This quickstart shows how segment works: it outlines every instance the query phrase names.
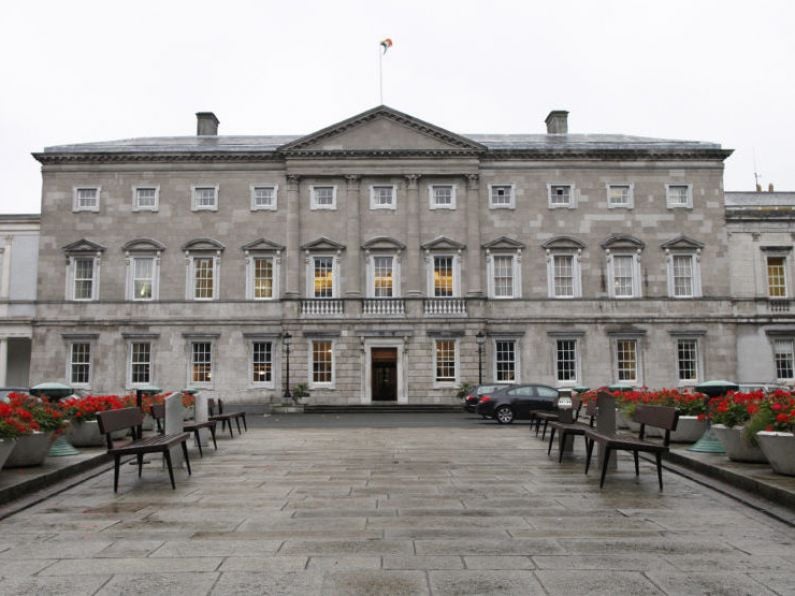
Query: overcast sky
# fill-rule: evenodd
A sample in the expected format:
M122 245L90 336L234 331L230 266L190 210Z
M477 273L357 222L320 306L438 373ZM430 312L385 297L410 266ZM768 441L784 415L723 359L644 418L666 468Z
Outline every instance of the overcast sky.
M726 190L753 190L754 154L763 185L773 182L777 190L795 190L795 68L795 3L788 1L561 1L514 0L286 1L55 1L5 0L0 21L0 135L0 213L40 212L40 169L30 153L51 145L135 137L195 134L195 111L214 111L221 121L220 134L304 134L378 105L378 42L388 36L395 42L384 58L384 103L458 133L542 133L550 109L568 109L570 133L615 133L717 142L736 151L726 162Z

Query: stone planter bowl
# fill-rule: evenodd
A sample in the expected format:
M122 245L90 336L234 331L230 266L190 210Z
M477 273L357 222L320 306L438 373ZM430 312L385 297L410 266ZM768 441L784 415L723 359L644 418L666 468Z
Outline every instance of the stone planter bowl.
M27 435L17 438L15 447L6 461L4 465L5 468L20 467L28 467L41 465L44 461L54 438L54 432L34 432L33 434Z
M697 416L680 416L678 422L676 431L671 432L670 437L670 441L676 443L694 443L699 440L706 430L707 424L705 420L699 421ZM653 427L647 427L647 436L652 437L663 437L665 432Z
M790 476L795 476L795 435L791 433L771 431L761 431L756 434L756 438L762 451L768 460L775 473Z
M752 445L745 437L743 431L743 427L736 427L730 428L720 424L713 424L712 428L721 443L724 447L727 455L731 461L758 463L766 463L767 459L761 449L757 446Z
M106 445L105 438L100 432L97 420L89 420L81 421L73 420L70 425L67 431L67 439L74 447L88 447L97 446L102 447ZM120 439L125 437L128 433L127 429L111 433L112 439Z
M16 439L4 438L0 440L0 468L2 468L8 458L11 454L14 448L16 443Z

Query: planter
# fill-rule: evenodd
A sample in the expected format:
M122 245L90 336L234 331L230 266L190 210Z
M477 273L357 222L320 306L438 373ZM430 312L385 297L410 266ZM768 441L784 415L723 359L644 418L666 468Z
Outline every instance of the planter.
M737 427L729 428L721 424L713 424L712 428L721 443L724 447L727 455L731 461L765 463L767 459L761 449L757 446L752 445L744 436L743 431L743 427Z
M768 460L775 473L792 476L795 476L795 435L792 433L769 431L761 431L755 435L761 449Z
M41 465L46 457L54 437L54 433L50 432L45 433L39 432L34 432L33 434L27 435L17 438L15 447L6 461L4 465L5 468L20 467L27 467Z
M627 419L623 414L621 410L616 410L616 425L617 429L628 429L629 425Z
M15 447L16 439L4 438L0 440L0 467L1 469L8 458Z
M183 409L183 420L193 420L195 417L195 408L194 406L190 406Z
M693 443L697 441L702 437L706 430L707 424L705 420L699 421L697 416L685 415L687 416L680 416L678 422L676 431L671 432L670 437L670 442L681 443ZM663 437L665 432L653 427L647 427L647 436L652 437Z
M70 425L67 431L67 439L73 446L78 447L105 446L105 436L101 434L99 428L97 420L89 420L81 421L73 420ZM127 429L115 432L111 435L113 439L120 439L125 437L128 433Z

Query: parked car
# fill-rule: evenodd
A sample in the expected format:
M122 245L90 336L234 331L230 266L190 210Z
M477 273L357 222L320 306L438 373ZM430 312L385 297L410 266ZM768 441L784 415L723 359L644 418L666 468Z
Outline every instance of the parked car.
M558 390L550 386L539 384L521 384L507 387L495 392L484 394L480 399L476 408L477 413L486 418L494 418L499 424L509 424L516 420L529 420L531 411L546 410L555 410L558 404L559 394Z
M493 384L474 385L464 398L464 409L468 412L476 413L476 408L479 400L482 395L498 391L507 387L512 386L511 384L501 384L491 383Z

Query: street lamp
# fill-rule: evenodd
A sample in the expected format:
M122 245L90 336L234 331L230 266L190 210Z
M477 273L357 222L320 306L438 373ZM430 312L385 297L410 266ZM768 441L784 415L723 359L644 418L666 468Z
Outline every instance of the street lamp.
M291 399L292 397L290 390L290 348L292 337L289 332L285 332L282 338L286 356L286 380L284 393L283 397L286 399Z
M483 385L482 372L482 357L483 347L487 338L481 329L475 336L477 344L478 350L478 377L479 385Z

